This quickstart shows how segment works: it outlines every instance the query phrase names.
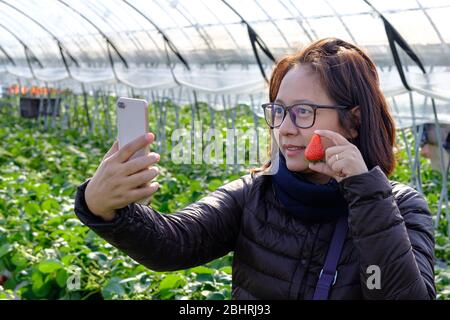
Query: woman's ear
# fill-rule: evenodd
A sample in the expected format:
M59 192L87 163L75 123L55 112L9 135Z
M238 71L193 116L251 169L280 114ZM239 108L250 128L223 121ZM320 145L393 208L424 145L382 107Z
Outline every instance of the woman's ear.
M361 121L360 107L359 106L355 106L350 110L352 122L354 124L351 128L350 131L350 135L352 139L355 139L358 135L358 130L356 130L360 127Z

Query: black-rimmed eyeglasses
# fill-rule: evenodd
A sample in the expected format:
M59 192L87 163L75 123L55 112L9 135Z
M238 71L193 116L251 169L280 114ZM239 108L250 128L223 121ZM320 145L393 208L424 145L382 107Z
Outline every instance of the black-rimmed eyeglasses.
M261 105L263 107L265 119L270 128L276 128L280 127L284 120L286 116L287 112L289 112L292 122L298 127L304 129L310 128L314 125L316 117L316 109L344 109L351 108L350 106L334 105L322 105L306 103L296 104L290 106L286 106L276 103L266 103Z

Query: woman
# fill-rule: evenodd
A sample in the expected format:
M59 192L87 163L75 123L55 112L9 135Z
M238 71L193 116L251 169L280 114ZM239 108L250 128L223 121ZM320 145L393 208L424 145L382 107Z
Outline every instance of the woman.
M420 148L420 154L424 157L430 159L430 162L432 169L439 172L442 171L441 162L441 149L439 146L439 139L441 140L443 149L442 152L443 159L444 169L447 168L447 172L449 171L450 161L450 124L440 124L438 128L434 123L426 123L424 125Z
M151 143L154 138L152 134L136 140L119 151L116 144L107 153L94 176L78 188L75 210L81 221L110 243L150 269L161 271L184 269L203 264L233 251L232 299L434 299L434 233L429 209L423 197L411 187L386 179L395 167L394 147L395 133L394 123L380 89L375 66L368 56L357 47L338 39L324 39L311 44L296 55L287 56L276 64L270 83L270 103L264 105L266 119L272 134L272 161L259 170L230 183L174 214L164 215L151 208L134 203L139 199L150 196L159 188L156 182L144 188L137 187L151 181L159 172L153 166L160 158L155 154L126 162L136 150ZM314 133L319 134L326 149L324 162L306 163L303 151Z

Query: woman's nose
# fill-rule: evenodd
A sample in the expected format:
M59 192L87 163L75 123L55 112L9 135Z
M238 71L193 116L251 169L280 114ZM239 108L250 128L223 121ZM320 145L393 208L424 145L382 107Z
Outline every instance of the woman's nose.
M288 114L286 114L286 116L283 121L279 128L279 131L280 135L292 135L297 133L298 131L298 129L292 121L290 115Z

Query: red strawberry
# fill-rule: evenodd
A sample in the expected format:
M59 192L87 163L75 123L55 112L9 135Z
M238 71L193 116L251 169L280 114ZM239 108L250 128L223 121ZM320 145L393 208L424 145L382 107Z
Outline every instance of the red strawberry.
M305 158L309 161L314 163L323 161L323 160L325 156L325 151L323 145L322 145L320 136L316 134L314 134L305 150Z

